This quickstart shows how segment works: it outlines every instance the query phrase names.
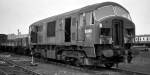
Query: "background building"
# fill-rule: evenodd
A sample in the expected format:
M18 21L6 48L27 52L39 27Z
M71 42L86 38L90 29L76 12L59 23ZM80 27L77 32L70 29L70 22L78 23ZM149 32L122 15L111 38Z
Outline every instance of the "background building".
M7 44L7 46L26 46L28 43L28 34L17 34L19 35L13 34L8 34L6 38L7 38L7 43L4 42L3 41L3 45L6 45Z

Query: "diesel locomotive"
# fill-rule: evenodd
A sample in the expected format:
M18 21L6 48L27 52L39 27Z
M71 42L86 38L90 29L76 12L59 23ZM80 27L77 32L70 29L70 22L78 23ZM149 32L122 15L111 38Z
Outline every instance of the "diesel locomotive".
M75 10L61 14L43 19L32 24L29 28L30 48L34 54L34 55L42 57L48 59L53 59L72 63L76 65L92 65L96 66L103 65L107 67L112 67L114 64L123 62L125 58L124 59L124 54L125 50L129 49L132 44L133 42L134 44L135 29L135 25L133 22L127 9L124 8L124 7L117 3L111 2L102 2L104 3L99 3L91 5Z

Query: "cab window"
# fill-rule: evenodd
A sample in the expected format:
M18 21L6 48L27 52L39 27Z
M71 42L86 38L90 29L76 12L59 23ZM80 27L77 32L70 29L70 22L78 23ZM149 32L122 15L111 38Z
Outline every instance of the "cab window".
M128 36L130 36L134 35L134 29L130 28L131 29L126 29L126 32Z
M110 28L101 28L101 32L100 32L102 36L110 36Z
M105 17L107 17L113 15L114 15L114 11L113 6L109 5L110 6L105 6L97 9L96 11L95 9L95 16L96 20L99 20Z

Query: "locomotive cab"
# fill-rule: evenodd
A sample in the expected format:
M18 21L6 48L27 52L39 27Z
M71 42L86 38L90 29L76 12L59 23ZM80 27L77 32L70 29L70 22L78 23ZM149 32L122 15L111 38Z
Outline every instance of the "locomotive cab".
M100 40L95 42L98 44L95 44L95 46L96 56L101 58L108 59L105 61L102 62L107 66L113 63L116 63L123 62L123 55L125 51L125 49L129 49L133 42L134 42L135 29L134 23L132 22L128 12L122 8L117 6L106 6L104 7L99 9L95 11L95 18L98 19L97 27L97 35L100 37L96 40ZM105 7L105 11L103 11L104 9ZM109 13L106 12L110 11L109 12ZM101 15L98 14L100 13ZM103 13L103 17L102 15ZM104 12L101 12L102 11ZM109 59L111 60L108 60Z

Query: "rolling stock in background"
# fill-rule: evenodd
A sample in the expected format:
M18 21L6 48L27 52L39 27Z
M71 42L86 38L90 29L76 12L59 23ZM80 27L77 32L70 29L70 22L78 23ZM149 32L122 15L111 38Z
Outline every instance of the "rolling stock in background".
M28 50L23 50L29 52L26 52L27 53L33 52L35 56L42 57L48 59L53 59L68 62L73 63L77 65L91 65L98 66L103 64L107 67L111 67L115 64L119 63L124 62L125 58L124 59L125 51L129 49L131 49L130 48L134 42L135 32L135 24L133 23L129 13L128 10L119 4L112 2L102 2L104 3L99 3L91 5L75 10L65 13L47 18L36 22L29 26L29 34L28 41L26 41L28 44Z
M10 37L10 36L5 34L1 34L0 38L2 38L4 39L0 40L0 47L1 51L7 52L11 52L19 54L30 55L31 55L30 52L31 54L31 50L29 50L29 37L28 36L20 37L19 36L21 35L14 35Z

